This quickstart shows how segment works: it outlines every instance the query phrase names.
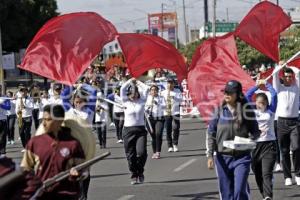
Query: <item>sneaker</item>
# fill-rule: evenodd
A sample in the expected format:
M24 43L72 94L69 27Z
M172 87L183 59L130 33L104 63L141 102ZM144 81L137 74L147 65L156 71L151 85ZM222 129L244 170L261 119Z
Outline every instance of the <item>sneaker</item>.
M177 145L173 145L174 152L178 152L179 150L178 151L178 146Z
M168 152L173 152L173 148L171 147L169 147L168 150Z
M139 184L143 184L144 183L144 179L145 179L143 174L139 176L138 177L138 182Z
M295 180L297 185L300 186L300 177L295 176Z
M21 152L24 153L25 151L25 149L22 149Z
M123 143L123 140L118 140L117 143Z
M151 158L154 159L158 158L157 157L157 155L158 154L154 153Z
M157 152L156 155L156 159L160 159L161 157L160 156L160 152Z
M291 178L286 178L285 181L285 186L289 186L293 185L292 180Z
M272 200L272 198L270 197L266 197L262 200Z
M131 177L131 185L135 185L138 184L138 178L137 177L133 177L132 179Z
M274 171L277 172L283 171L282 170L281 166L278 162L275 166L275 167Z
M11 145L14 145L15 141L14 143L14 140L9 141L11 142Z
M114 127L115 125L116 124L112 123L111 122L110 127Z
M7 145L11 145L11 141L9 141L8 140Z

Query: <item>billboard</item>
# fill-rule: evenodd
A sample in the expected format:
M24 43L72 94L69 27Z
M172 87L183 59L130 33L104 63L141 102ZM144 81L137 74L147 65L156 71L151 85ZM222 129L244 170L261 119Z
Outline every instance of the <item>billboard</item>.
M164 31L168 31L169 28L172 28L177 27L177 16L176 12L168 12L164 13L159 13L149 14L148 17L148 22L149 30L156 29L161 32L162 30Z

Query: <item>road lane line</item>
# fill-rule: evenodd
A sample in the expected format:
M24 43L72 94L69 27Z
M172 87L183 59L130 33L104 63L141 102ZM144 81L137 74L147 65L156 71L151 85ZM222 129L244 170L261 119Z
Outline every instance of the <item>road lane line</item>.
M125 195L116 200L129 200L133 198L134 197L136 196L134 195Z
M197 160L198 159L192 159L188 161L181 165L172 171L177 172L178 172L182 170Z

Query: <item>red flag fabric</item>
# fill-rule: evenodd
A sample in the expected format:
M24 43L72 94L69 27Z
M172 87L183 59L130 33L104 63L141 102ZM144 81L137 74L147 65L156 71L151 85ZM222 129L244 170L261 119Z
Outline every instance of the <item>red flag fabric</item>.
M237 28L235 32L235 35L253 47L273 60L279 63L279 47L278 49L279 34L292 24L292 22L289 16L285 14L282 8L268 1L263 1L252 8L250 12L246 15Z
M215 109L221 104L224 95L222 91L225 87L226 83L231 80L237 80L241 82L243 87L244 92L251 87L255 85L255 83L247 73L242 69L238 60L237 50L233 34L229 34L222 37L211 38L203 42L197 49L193 57L191 67L188 73L188 86L193 102L197 107L203 120L207 122L209 121Z
M150 69L161 68L171 70L176 73L179 81L181 81L187 77L187 69L186 65L182 56L172 44L163 39L159 37L147 34L123 33L119 35L118 39L121 48L123 52L129 71L132 76L137 77L141 75L145 72Z
M286 65L291 66L292 66L296 67L300 69L300 56L297 57L291 61Z
M103 46L114 39L117 32L114 26L109 22L96 13L90 12L78 12L59 16L48 21L37 33L26 50L24 59L19 67L23 69L59 82L67 84L74 84L79 77L90 64L93 59L99 54Z

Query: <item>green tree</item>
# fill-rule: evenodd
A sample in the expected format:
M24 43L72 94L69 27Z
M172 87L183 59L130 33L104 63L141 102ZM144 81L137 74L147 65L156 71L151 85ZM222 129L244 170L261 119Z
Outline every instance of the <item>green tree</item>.
M25 48L33 38L34 36L44 23L53 17L58 15L57 10L57 5L56 0L1 0L0 7L0 22L2 37L2 45L4 51L17 51L22 48Z

